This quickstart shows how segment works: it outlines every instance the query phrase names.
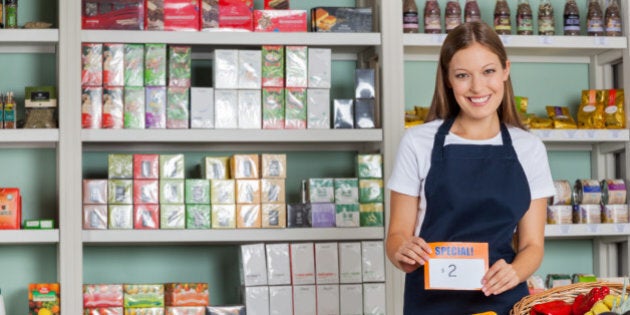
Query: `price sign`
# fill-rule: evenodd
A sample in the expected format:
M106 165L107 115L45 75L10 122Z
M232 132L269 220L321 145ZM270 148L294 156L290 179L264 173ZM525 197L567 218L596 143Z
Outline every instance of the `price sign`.
M481 281L488 268L489 262L488 243L442 242L437 242L435 243L429 243L433 251L424 267L425 285L425 290L481 290Z

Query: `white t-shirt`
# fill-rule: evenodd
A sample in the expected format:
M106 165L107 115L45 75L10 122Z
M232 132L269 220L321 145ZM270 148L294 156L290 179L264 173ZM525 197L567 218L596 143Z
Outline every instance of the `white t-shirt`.
M392 173L388 181L387 187L391 190L407 195L420 197L419 213L416 224L414 235L418 235L425 214L426 204L424 189L424 183L431 165L431 157L435 136L443 120L436 120L408 129L405 133L401 141ZM514 127L507 127L512 140L513 146L528 181L532 200L545 197L553 196L555 191L549 165L545 146L538 137L522 129ZM483 140L471 140L463 138L449 132L445 139L445 145L456 144L501 145L502 139L500 131L494 138Z

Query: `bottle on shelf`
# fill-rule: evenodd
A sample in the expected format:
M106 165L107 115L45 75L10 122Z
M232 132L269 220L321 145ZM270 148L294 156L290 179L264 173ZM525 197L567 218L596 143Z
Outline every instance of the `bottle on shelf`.
M622 26L621 15L619 5L616 0L610 0L606 8L604 17L605 27L605 36L622 36L622 31L621 24Z
M502 35L507 35L511 34L512 30L511 25L511 18L510 9L508 4L506 0L497 0L495 5L494 16L494 27L497 34Z
M424 33L431 34L437 34L442 33L441 22L441 11L437 0L426 0L424 10Z
M604 36L604 18L602 10L598 0L589 0L588 4L587 19L586 25L587 27L587 36Z
M555 23L554 12L553 7L550 0L541 0L538 11L538 34L541 35L551 36L555 35Z
M466 0L464 11L465 11L464 16L464 21L466 22L481 21L481 15L480 10L478 4L476 0Z
M17 0L6 0L5 3L4 9L5 15L5 28L17 28L17 22L18 24L17 17L18 17L17 10Z
M533 35L533 15L530 4L529 5L529 0L519 0L517 8L516 20L517 32L518 35Z
M446 33L460 25L461 25L462 21L462 13L460 5L457 0L449 0L446 5L445 12L445 27Z
M563 22L564 28L564 35L575 36L580 35L580 26L579 9L577 4L575 0L566 0L563 16L564 16Z
M415 0L403 0L403 33L418 33L419 24L418 11L417 6Z

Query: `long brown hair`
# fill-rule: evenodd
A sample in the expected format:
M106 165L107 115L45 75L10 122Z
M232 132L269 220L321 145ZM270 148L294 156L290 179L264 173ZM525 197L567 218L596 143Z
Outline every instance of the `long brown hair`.
M455 99L452 89L449 85L448 80L449 65L455 53L470 46L475 43L482 45L498 56L503 69L505 69L507 64L507 54L500 38L492 28L483 22L467 22L449 32L442 45L439 57L435 88L432 102L427 117L426 121L441 119L455 118L460 113L460 108ZM500 121L507 124L524 129L526 129L520 120L516 111L514 98L514 94L510 77L508 75L508 79L504 82L504 95L501 103L497 110Z

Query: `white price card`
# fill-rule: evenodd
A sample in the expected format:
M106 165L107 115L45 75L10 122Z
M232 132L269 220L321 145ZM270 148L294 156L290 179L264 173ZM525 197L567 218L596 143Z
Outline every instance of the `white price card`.
M432 253L424 268L426 290L480 290L482 279L488 269L489 262L488 243L444 242L437 242L428 244L432 247Z

